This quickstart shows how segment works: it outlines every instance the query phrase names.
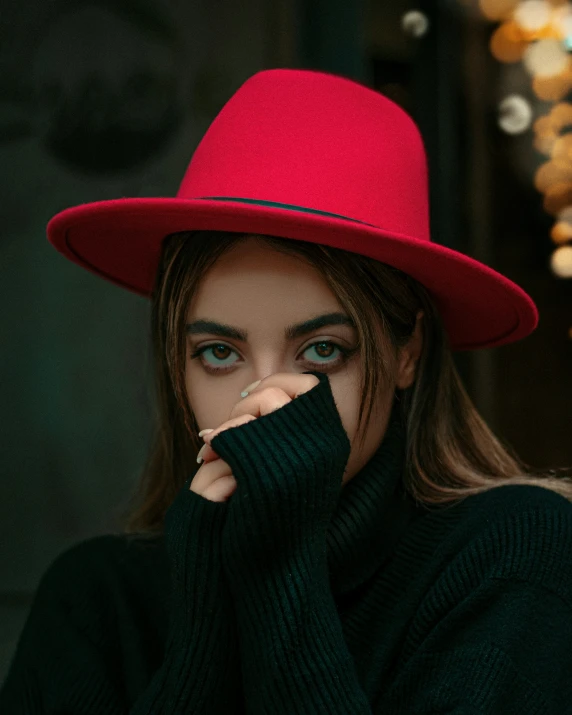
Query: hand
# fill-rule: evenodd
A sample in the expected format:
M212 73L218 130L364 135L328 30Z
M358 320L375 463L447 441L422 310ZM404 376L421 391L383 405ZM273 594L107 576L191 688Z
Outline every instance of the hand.
M319 381L317 377L308 374L300 375L292 375L288 373L276 373L261 381L247 396L235 404L228 420L203 437L205 444L201 453L203 464L196 473L190 486L191 490L212 501L227 501L237 488L237 484L231 468L227 463L219 457L210 445L212 438L224 430L241 425L274 411L316 386Z
M351 445L340 418L327 375L318 372L286 377L288 382L314 375L313 385L286 385L286 396L274 390L274 383L284 380L282 375L269 376L252 394L251 405L255 399L262 409L252 409L255 414L248 413L253 424L238 425L235 421L246 418L246 414L236 416L205 436L205 441L211 441L216 453L230 465L238 485L236 493L230 501L223 540L223 552L229 575L237 568L238 578L245 578L247 573L266 573L294 555L302 553L325 566L325 542L327 530L341 491L344 471L351 449ZM245 399L236 409L251 409ZM269 395L263 400L263 391Z
M228 420L203 437L204 441L208 445L202 454L205 461L212 459L216 453L210 445L213 438L221 432L232 427L236 427L272 412L287 404L300 395L307 392L319 383L319 379L313 375L305 374L276 373L264 379L251 391L248 396L236 403L231 412Z
M197 471L190 485L189 490L195 492L201 496L211 501L218 502L222 502L227 501L237 488L237 484L229 464L212 453L205 461Z

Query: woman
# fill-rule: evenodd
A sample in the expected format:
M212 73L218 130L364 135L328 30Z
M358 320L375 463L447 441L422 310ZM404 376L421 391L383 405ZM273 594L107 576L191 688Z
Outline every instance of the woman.
M176 199L123 199L67 209L49 222L48 238L67 258L110 281L151 298L159 412L157 438L126 520L126 534L90 538L60 555L43 576L0 697L0 711L13 714L344 713L499 715L572 712L572 570L572 487L568 478L533 473L494 436L473 406L453 365L452 350L487 348L525 338L539 319L533 301L514 283L471 258L431 242L428 229L426 158L419 132L410 117L385 97L348 79L311 71L269 70L252 76L224 106L196 149Z

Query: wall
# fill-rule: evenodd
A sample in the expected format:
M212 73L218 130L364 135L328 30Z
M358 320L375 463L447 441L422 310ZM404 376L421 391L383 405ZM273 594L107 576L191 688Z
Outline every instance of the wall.
M0 301L3 308L0 365L4 417L0 434L0 680L5 673L40 576L58 553L82 539L119 529L118 516L141 470L150 440L152 404L147 300L96 277L66 260L47 241L44 228L50 216L69 205L124 196L173 195L195 146L220 107L247 77L260 69L289 61L288 6L263 0L203 0L199 2L135 2L124 0L65 3L4 1L0 40L0 196L2 217Z

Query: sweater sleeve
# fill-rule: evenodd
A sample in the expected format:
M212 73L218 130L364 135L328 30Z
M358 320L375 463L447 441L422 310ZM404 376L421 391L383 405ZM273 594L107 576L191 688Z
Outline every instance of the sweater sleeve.
M105 597L95 571L92 575L84 566L77 568L81 544L58 557L42 577L0 694L0 712L12 715L120 715L207 715L235 713L239 696L240 676L234 619L221 564L220 541L228 503L212 502L189 490L189 478L168 510L165 521L165 538L172 576L169 634L162 663L135 702L129 702L125 688L113 665L111 655L120 643L112 643L105 625L115 623L118 614L109 612L111 600Z
M490 578L460 600L431 627L429 635L403 666L380 702L376 712L394 715L435 715L440 712L455 715L561 715L572 713L572 658L570 646L572 642L572 606L558 594L542 585L525 581ZM414 622L411 628L416 629L419 624ZM442 597L445 603L446 595L443 590Z
M229 513L223 536L223 560L236 608L246 707L254 715L328 714L351 715L372 713L366 696L358 681L353 659L344 640L341 623L329 584L326 541L327 528L341 490L343 473L349 456L350 444L338 414L327 376L314 372L321 382L278 410L248 423L219 433L211 442L213 448L232 468L238 486L229 503Z

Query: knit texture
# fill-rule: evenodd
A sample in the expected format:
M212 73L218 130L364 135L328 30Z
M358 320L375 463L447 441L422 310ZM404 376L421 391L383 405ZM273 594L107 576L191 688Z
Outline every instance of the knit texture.
M402 487L406 434L394 408L383 442L361 471L341 487L350 447L326 376L315 372L320 384L273 413L218 434L212 447L231 466L239 487L226 503L211 502L190 491L188 478L167 512L164 535L151 539L108 534L83 541L58 556L43 575L0 694L1 715L217 715L248 714L511 715L568 715L572 710L572 505L561 496L540 487L516 485L500 487L444 507L428 509L414 504Z

